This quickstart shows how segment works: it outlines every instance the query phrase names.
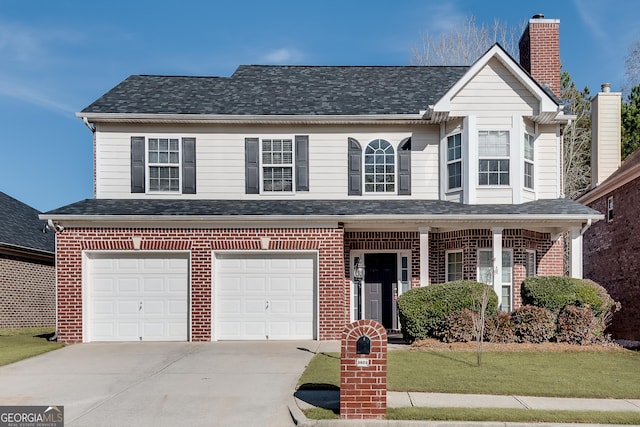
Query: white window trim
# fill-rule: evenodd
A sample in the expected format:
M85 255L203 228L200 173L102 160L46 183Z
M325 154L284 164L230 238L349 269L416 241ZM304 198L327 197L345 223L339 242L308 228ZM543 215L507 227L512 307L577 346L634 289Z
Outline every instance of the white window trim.
M362 150L362 193L366 195L370 195L374 196L378 195L390 195L398 193L398 152L399 146L394 144L391 140L381 137L377 137L372 139L366 144L364 146ZM370 144L377 140L381 140L387 142L391 147L393 151L394 163L394 170L393 174L394 178L394 191L392 192L385 191L381 192L371 191L367 191L366 188L367 183L366 180L367 173L366 172L366 151Z
M609 196L607 199L607 222L613 222L614 218L614 200L613 196Z
M536 176L535 169L535 135L525 131L523 135L524 135L523 153L524 166L523 171L523 187L527 190L534 191L536 186L535 183ZM532 186L528 187L526 184L526 164L530 164L532 169ZM533 158L531 160L527 159L526 152L527 137L532 138L532 150L533 150L532 154Z
M501 276L497 282L495 279L495 273L493 270L493 261L491 266L492 272L492 283L483 282L480 276L480 252L490 252L493 259L493 248L481 248L483 249L478 249L477 254L476 277L478 282L485 283L496 290L496 284L500 285L497 288L501 291L498 295L499 306L502 307L502 288L509 286L509 301L511 310L513 310L513 305L514 299L513 292L514 286L513 282L514 276L514 258L513 249L502 249L502 257L506 253L510 253L511 265L511 282L503 282L502 278ZM505 268L503 263L504 259L501 259L501 266L502 264L501 275Z
M182 149L182 137L168 136L165 135L161 136L151 136L145 137L145 194L160 195L173 195L182 194L183 177L182 174L182 158L183 154ZM149 160L149 141L152 139L169 139L167 140L176 139L178 142L178 163L151 163ZM150 168L153 167L178 167L178 191L157 191L151 190L151 177Z
M463 186L464 178L463 157L462 148L463 150L462 135L462 131L457 131L446 136L445 147L446 147L445 160L445 168L446 182L445 187L447 192L453 192L457 191L462 190ZM453 160L448 160L449 146L449 138L457 136L455 135L460 135L460 158ZM449 187L450 178L449 171L449 166L456 163L460 163L460 169L461 173L460 180L460 186L456 187Z
M269 137L258 137L259 143L259 166L260 194L267 196L271 195L276 196L287 195L291 195L295 194L296 184L296 168L295 136L273 136ZM290 140L292 144L292 163L290 164L292 172L292 191L268 191L264 189L264 167L287 167L290 165L284 164L265 164L263 161L263 141L267 140L269 141L278 140Z
M455 279L458 280L464 280L464 251L462 250L447 250L449 251L445 251L445 282L450 282L449 277L449 254L458 253L462 254L462 259L461 263L462 265L462 277L459 279Z
M476 176L478 188L502 188L500 189L511 188L513 185L513 162L511 157L512 143L512 139L513 129L507 129L494 128L488 129L478 128L476 131L477 141L478 145L477 168ZM482 173L480 169L480 160L507 160L509 163L509 184L480 184L480 174ZM509 152L506 156L483 156L480 154L479 137L479 132L506 132L508 136Z

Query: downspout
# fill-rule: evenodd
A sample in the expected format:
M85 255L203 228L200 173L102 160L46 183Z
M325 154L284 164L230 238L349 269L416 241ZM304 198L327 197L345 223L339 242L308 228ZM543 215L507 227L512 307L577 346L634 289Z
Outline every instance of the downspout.
M84 117L82 118L83 122L88 129L93 133L97 132L96 131L95 126L91 125L92 124L88 121L87 117Z
M582 227L581 232L580 231L581 236L589 229L592 224L592 219L589 218L587 221L587 223Z
M58 297L57 274L57 270L56 266L57 262L57 236L53 244L55 244L54 251L54 264L55 278L54 285L55 293L54 291L55 303L55 328L54 335L47 340L52 341L57 341L58 337ZM65 229L60 225L55 223L50 218L48 221L48 228L57 234L63 231Z

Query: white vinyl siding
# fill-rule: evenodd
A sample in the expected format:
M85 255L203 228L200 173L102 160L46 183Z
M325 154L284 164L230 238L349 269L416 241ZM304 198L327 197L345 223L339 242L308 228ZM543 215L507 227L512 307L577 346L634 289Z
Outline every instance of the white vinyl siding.
M492 58L452 100L450 117L463 117L470 114L488 117L511 117L515 114L526 116L538 114L539 102L527 88L497 59Z
M272 128L258 127L219 128L215 129L204 126L175 126L160 134L147 127L106 125L102 124L96 136L96 198L133 198L148 197L175 198L176 194L158 194L148 195L131 193L130 166L130 139L132 135L144 135L148 138L163 137L193 137L197 138L196 151L197 165L196 170L197 194L180 194L181 199L257 199L265 196L258 194L245 194L245 163L244 140L248 137L264 139L291 139L292 135L309 134L309 173L310 191L280 194L275 192L268 196L273 198L322 199L347 199L348 168L347 159L347 141L350 137L358 140L364 149L369 142L378 139L384 139L392 145L395 154L401 141L408 137L412 138L411 168L412 172L411 195L406 197L418 199L437 199L439 192L438 168L439 162L439 126L426 126L410 128L402 132L393 132L385 128L354 132L348 127L336 127L318 128L316 133L309 133L309 128L291 127ZM380 198L381 194L363 194L362 198ZM399 197L394 193L383 195L389 198Z

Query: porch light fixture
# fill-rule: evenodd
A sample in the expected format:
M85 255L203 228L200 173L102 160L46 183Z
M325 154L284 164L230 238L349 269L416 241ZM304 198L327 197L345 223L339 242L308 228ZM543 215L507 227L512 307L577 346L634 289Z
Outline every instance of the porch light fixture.
M364 264L359 257L356 257L355 259L353 275L354 281L358 283L359 284L361 283L364 277L365 268Z

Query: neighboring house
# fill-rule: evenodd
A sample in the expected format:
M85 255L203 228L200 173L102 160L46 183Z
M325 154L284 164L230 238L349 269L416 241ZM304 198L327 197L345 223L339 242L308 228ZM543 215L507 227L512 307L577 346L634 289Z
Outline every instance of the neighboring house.
M46 223L38 218L40 212L0 191L0 216L2 223L0 230L0 328L42 327L55 325L55 271L54 262L55 234L46 227Z
M640 340L640 255L640 227L637 222L640 211L640 150L634 152L621 164L620 160L621 134L620 110L621 106L621 93L610 91L608 85L603 85L603 92L597 94L592 101L592 190L578 199L582 203L604 214L605 219L592 226L584 235L584 275L605 287L613 298L621 303L621 311L614 314L611 325L608 330L617 339Z
M94 133L95 197L44 214L57 228L58 335L65 342L140 340L339 339L347 322L362 318L376 319L389 329L399 329L395 299L410 288L459 279L482 280L492 284L506 312L520 305L520 284L527 275L563 273L563 233L569 232L574 255L572 275L581 277L581 230L603 215L576 202L562 198L562 127L570 120L554 94L560 89L559 20L533 18L521 40L522 67L497 44L469 67L349 66L240 66L231 77L179 77L136 75L128 78L77 114ZM362 284L353 271L364 271Z

